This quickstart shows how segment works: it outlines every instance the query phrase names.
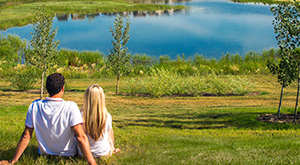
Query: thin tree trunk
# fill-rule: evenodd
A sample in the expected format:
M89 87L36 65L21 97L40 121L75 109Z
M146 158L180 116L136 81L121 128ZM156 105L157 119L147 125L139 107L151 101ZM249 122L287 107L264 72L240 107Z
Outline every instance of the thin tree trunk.
M117 77L117 81L116 90L116 94L118 94L119 88L119 84L120 74L118 74Z
M44 76L45 72L44 71L42 72L41 85L40 98L41 100L43 97L43 84Z
M299 77L300 73L300 65L299 63L298 70L298 78L297 76L298 81L297 94L296 102L294 116L294 124L296 121L297 117L297 113L298 105L299 95L300 81Z
M277 114L278 120L280 117L280 113L282 101L283 93L284 89L284 85L282 85L280 98L278 110Z

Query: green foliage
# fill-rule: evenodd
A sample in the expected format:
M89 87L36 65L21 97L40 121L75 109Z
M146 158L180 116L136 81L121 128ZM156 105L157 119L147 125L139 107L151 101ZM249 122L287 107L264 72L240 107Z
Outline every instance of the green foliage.
M140 54L136 54L132 56L132 59L131 64L133 68L132 74L133 73L135 75L142 75L146 72L149 72L152 66L155 62L154 58L150 56L145 55L147 54L138 55Z
M22 91L26 91L33 88L34 86L37 82L38 77L37 76L36 69L28 66L28 67L18 64L15 69L16 69L15 75L13 77L9 78L10 83L11 81L11 86L12 86L17 89Z
M81 52L74 50L70 50L63 49L59 50L57 59L56 60L56 64L60 67L67 67L71 66L76 67L87 67L90 69L95 69L100 68L104 66L104 54L97 51L81 51Z
M6 36L4 37L1 33L0 36L0 60L3 61L7 61L8 63L15 64L21 61L21 59L23 56L26 50L26 44L27 44L25 40L21 40L19 36L9 34Z
M3 78L7 78L13 76L15 71L14 68L17 64L21 62L24 55L27 51L27 45L26 47L27 42L25 40L21 40L19 36L9 34L5 36L4 37L1 33L0 36L0 77Z
M267 64L268 68L273 75L277 75L278 82L284 87L286 87L291 84L296 77L296 75L297 71L295 67L291 67L292 63L291 59L290 57L286 57L282 55L281 59L278 60L278 64L276 63L272 63L270 62Z
M172 72L168 70L160 69L152 69L150 75L146 77L142 78L133 78L127 82L127 87L129 92L134 95L144 93L148 94L153 97L172 96L201 96L206 94L211 95L220 95L218 96L227 95L245 95L252 91L254 86L248 79L237 76L217 76L214 74L209 75L205 77L203 76L181 76L177 73Z
M120 75L125 75L129 73L131 71L130 64L131 55L127 52L129 50L126 46L130 38L129 32L130 30L130 24L129 17L127 18L125 27L124 27L122 18L120 15L116 15L115 21L114 24L114 30L111 26L110 29L111 34L112 32L112 39L113 37L112 43L113 47L110 51L109 55L107 57L107 61L106 65L117 75L117 80L116 93L118 93L119 85L119 79Z
M54 61L57 57L56 49L58 45L59 41L55 41L55 37L57 32L57 29L53 29L52 25L53 23L52 16L44 9L46 8L37 8L37 22L33 24L33 28L34 32L31 33L32 38L30 42L32 47L33 53L32 55L28 55L26 58L27 62L34 66L43 71L46 71L54 65Z
M279 47L280 51L279 55L280 59L278 63L274 62L269 62L268 66L271 73L278 75L278 82L285 87L289 85L296 77L296 73L298 69L299 57L295 52L296 48L300 46L300 27L299 13L300 9L299 2L293 2L291 3L283 3L275 7L272 7L271 10L275 15L275 19L273 22L274 28L276 35L276 40Z
M300 54L296 50L300 44L300 20L299 16L300 12L300 3L295 1L287 3L285 2L276 6L271 8L271 10L275 16L275 20L273 20L273 24L276 35L277 44L280 50L279 56L280 58L278 63L274 62L269 62L268 67L271 73L277 74L278 81L282 86L279 105L277 114L279 119L279 115L281 107L282 98L284 87L287 87L293 81L296 79L298 80L298 86L296 103L295 110L295 117L297 110L299 93L300 83Z
M299 17L299 13L300 9L299 2L294 1L290 3L283 3L277 6L271 8L272 13L273 12L275 16L275 20L273 22L274 27L276 35L277 44L281 50L285 52L289 52L289 50L293 50L298 47L299 47L300 42L299 41L299 31L300 29L299 24L300 22Z
M53 29L52 27L53 21L52 16L54 16L50 14L44 9L46 8L37 8L36 18L37 22L33 24L33 28L34 32L31 33L32 38L30 42L31 44L32 50L32 54L26 56L26 58L27 62L31 65L35 67L42 73L41 78L41 93L40 98L42 98L43 94L44 77L48 70L52 68L55 64L55 59L57 58L57 54L56 50L59 43L58 41L55 41L55 37L57 32L57 29Z

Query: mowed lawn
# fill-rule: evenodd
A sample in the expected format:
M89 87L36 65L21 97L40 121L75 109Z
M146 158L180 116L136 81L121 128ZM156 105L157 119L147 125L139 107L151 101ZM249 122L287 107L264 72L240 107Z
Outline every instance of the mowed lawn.
M99 164L218 164L299 164L300 134L298 125L290 124L279 124L263 123L257 120L258 115L276 113L279 99L280 87L274 76L248 76L250 80L256 83L255 91L261 91L260 95L252 96L208 97L175 97L153 98L137 97L118 95L113 94L115 79L110 78L96 79L78 79L68 80L69 91L64 95L64 99L75 101L81 108L83 93L87 86L96 83L103 87L106 93L106 101L108 110L112 115L116 146L122 150L120 154L107 158L97 160ZM24 92L12 91L9 82L0 81L0 160L12 158L23 129L28 105L34 100L40 98L36 91ZM86 162L82 159L77 157L68 159L60 158L48 158L37 155L37 142L34 135L28 147L19 160L19 164L82 164ZM284 100L282 113L293 113L297 86L293 84L285 90ZM122 78L121 83L121 91L126 91L124 83L127 79Z

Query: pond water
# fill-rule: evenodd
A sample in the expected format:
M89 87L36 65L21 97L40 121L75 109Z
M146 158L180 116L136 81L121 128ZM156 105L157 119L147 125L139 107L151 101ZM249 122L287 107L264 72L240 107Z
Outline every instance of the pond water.
M131 24L130 39L127 45L131 54L137 53L150 55L157 57L161 55L169 55L173 60L179 55L185 54L186 57L191 57L198 53L210 58L219 58L223 54L227 53L236 54L234 53L244 54L249 51L261 51L265 49L276 48L276 43L275 36L272 24L274 17L269 5L255 4L242 4L224 0L204 0L176 1L168 0L166 1L156 1L159 3L167 3L173 5L186 5L189 9L175 11L135 12L121 13L129 16ZM61 41L59 48L63 48L79 50L97 50L107 54L112 47L111 42L112 37L108 27L113 26L115 13L99 13L86 15L72 14L64 14L56 15L54 22L54 26L59 28L56 39ZM11 33L16 34L23 38L30 40L30 31L32 31L32 25L28 25L23 27L15 27L0 32L3 34ZM145 3L151 3L151 1L145 1Z

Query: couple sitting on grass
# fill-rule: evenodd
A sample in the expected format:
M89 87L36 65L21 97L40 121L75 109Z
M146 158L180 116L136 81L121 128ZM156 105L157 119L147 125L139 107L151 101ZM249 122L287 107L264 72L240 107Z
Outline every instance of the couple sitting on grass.
M114 148L114 136L112 126L112 118L105 106L105 96L102 88L97 85L92 85L87 88L84 94L83 108L81 113L76 103L69 101L64 101L62 98L64 91L64 86L65 80L62 74L58 73L55 73L47 77L46 86L49 96L44 100L36 100L29 106L25 123L25 129L17 146L14 157L11 161L0 161L0 164L15 163L19 158L27 147L32 135L34 128L38 144L38 151L40 155L53 155L71 157L75 156L78 154L86 158L89 164L96 164L94 157L100 157L109 155L121 151Z

